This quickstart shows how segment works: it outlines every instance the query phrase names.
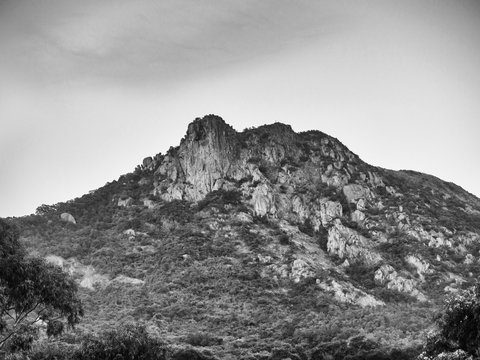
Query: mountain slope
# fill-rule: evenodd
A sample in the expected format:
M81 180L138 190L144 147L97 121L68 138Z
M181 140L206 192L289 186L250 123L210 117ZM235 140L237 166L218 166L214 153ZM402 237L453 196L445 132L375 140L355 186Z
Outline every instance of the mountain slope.
M480 200L457 186L428 175L410 171L393 171L368 165L336 139L318 131L295 133L290 126L277 123L237 132L217 116L210 115L190 123L185 137L165 154L146 158L136 170L78 199L37 209L37 215L14 219L22 230L22 239L32 251L62 266L77 278L81 286L87 314L78 332L89 332L130 322L142 322L153 333L174 344L187 343L205 348L219 358L273 358L284 350L292 358L319 358L330 355L340 359L351 353L382 351L385 355L397 348L407 353L420 344L444 295L472 284L480 274Z

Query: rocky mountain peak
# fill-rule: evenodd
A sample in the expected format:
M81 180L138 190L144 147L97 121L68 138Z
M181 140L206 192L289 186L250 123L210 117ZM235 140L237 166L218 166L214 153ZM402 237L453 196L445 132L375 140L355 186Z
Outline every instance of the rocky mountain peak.
M189 141L191 142L196 141L213 140L220 141L220 139L235 135L237 132L220 117L216 115L208 115L204 117L196 119L188 125L187 133L183 141Z
M345 339L364 330L365 313L374 319L369 328L389 340L410 343L420 336L404 327L404 317L421 318L428 309L438 308L442 295L458 292L480 277L480 200L457 186L419 172L387 170L367 164L338 140L317 130L296 133L290 126L278 123L236 131L218 116L209 115L191 122L181 143L166 153L146 158L136 170L78 199L57 205L38 207L38 216L23 220L23 226L30 229L24 240L42 254L50 254L88 288L95 305L112 298L110 291L118 288L114 296L124 297L121 303L127 310L118 314L136 314L159 331L172 322L175 336L191 331L191 323L213 330L237 348L238 339L257 339L260 332L269 344L281 339L300 339L320 325L328 331L318 338L332 341L333 327L324 323L343 324L348 330L338 332L338 339ZM119 301L103 306L117 312ZM421 328L426 330L428 323L425 315ZM138 301L131 301L128 294L136 294ZM396 306L408 302L408 306ZM279 332L270 329L286 329Z

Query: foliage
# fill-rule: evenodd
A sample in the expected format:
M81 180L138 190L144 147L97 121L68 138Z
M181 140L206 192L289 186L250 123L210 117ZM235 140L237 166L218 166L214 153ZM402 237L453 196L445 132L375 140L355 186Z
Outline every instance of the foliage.
M368 289L375 288L374 277L375 272L375 268L371 266L360 263L353 263L345 269L346 274L349 275L350 279L364 287Z
M0 349L8 348L12 351L28 349L33 340L34 333L33 326L41 321L47 323L47 332L49 336L61 334L64 325L60 325L59 320L64 318L68 326L73 326L78 323L83 313L83 308L77 296L77 287L73 280L58 267L47 263L42 259L27 256L25 251L18 241L18 234L14 228L5 221L0 219Z
M308 217L304 222L299 224L298 227L300 231L308 235L313 237L314 235L314 230L313 225Z
M447 298L443 310L439 315L437 321L438 331L430 333L426 342L424 351L422 354L422 359L433 359L440 354L444 354L442 358L449 359L463 359L467 357L462 354L468 354L476 356L480 356L480 283L474 286L455 294Z
M447 299L445 308L439 323L441 329L441 333L445 338L458 344L459 348L477 356L480 355L480 285L477 285Z
M199 201L197 205L197 210L201 211L202 210L209 207L214 207L220 210L225 212L226 210L225 205L237 205L241 204L242 195L240 191L234 190L229 190L229 191L221 189L208 193L203 200Z
M323 360L325 359L340 360L346 359L351 360L411 360L416 354L416 349L383 349L373 340L362 335L351 337L348 341L339 341L320 344L312 353L311 360Z
M193 212L191 207L191 203L184 200L174 200L165 204L158 210L158 214L168 219L177 221L181 224L185 224L192 220Z
M147 332L145 328L140 326L126 326L121 329L107 332L98 337L91 337L86 339L79 350L74 354L73 359L84 360L94 360L98 359L107 360L130 359L147 360L162 360L166 359L166 350L162 343L156 339L152 338Z

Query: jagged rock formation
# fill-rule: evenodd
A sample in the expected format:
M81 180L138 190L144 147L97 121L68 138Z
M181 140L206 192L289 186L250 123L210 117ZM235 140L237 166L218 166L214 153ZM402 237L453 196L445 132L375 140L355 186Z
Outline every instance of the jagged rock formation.
M240 191L244 200L256 216L266 217L274 222L285 221L290 224L311 226L313 232L328 233L324 250L331 256L336 256L350 266L360 263L375 269L375 281L377 285L409 294L423 301L427 298L417 289L420 282L400 276L389 263L388 255L383 255L380 247L396 242L391 235L399 233L430 248L452 247L460 235L444 227L426 230L424 224L431 207L415 200L421 195L405 193L409 183L414 185L418 180L412 172L394 172L367 165L337 140L318 131L297 134L287 125L277 123L238 133L218 116L210 115L191 123L179 146L169 150L167 154L144 159L142 167L153 173L153 180L145 177L140 180L144 185L152 184L150 195L161 201L183 200L197 202L213 191ZM281 278L291 278L297 281L306 277L314 277L314 272L299 259L290 264L268 264L262 273ZM478 199L463 191L458 193L440 183L435 178L426 176L426 184L440 186L442 194L432 187L432 193L444 200L454 199L467 200L464 211L472 215L480 206ZM404 260L411 272L423 281L425 276L435 272L427 261L412 254L404 254ZM465 255L464 262L470 265L475 257L459 244L456 251ZM154 199L143 200L143 205L152 209L156 206ZM127 200L119 200L119 205L126 206ZM396 203L402 203L399 207L391 206ZM365 300L364 304L377 303Z

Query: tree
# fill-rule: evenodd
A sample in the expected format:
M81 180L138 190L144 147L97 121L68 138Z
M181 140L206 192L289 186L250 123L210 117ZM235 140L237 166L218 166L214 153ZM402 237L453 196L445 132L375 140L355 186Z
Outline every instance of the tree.
M461 359L466 358L470 355L476 356L480 356L480 284L468 289L459 292L447 298L443 311L438 318L437 323L439 331L430 335L427 340L426 347L421 359L434 359L438 358L447 359Z
M77 287L74 281L59 267L48 263L42 259L28 256L24 248L18 240L19 236L18 231L6 221L0 219L0 352L8 347L12 350L26 350L33 340L35 325L41 322L46 323L48 336L55 336L63 332L65 325L72 327L79 322L80 318L83 314L83 309L77 294Z
M477 285L461 292L447 299L445 309L439 321L442 336L449 341L454 342L461 349L473 355L480 355L480 284Z

